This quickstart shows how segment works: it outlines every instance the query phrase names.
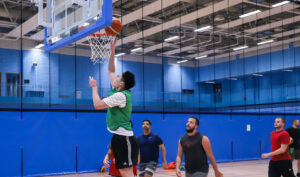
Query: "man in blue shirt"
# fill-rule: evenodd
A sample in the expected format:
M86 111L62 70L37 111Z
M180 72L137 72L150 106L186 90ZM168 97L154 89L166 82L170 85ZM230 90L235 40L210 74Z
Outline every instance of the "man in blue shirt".
M159 154L159 148L160 148L162 152L163 162L163 168L167 168L166 154L166 150L164 145L160 137L156 134L152 132L151 131L151 121L149 120L144 120L142 126L144 133L137 138L140 150L139 159L139 172L140 177L152 177L154 172L155 172L157 166Z

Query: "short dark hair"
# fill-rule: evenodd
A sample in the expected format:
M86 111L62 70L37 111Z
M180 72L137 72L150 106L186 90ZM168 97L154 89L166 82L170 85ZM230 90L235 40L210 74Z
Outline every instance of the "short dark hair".
M151 127L151 121L149 120L143 120L143 124L144 122L148 122L150 125Z
M124 89L127 90L128 90L135 86L135 78L134 74L128 71L127 71L123 73L122 76L122 80L125 84Z
M294 119L293 118L292 123L296 123L294 122L298 121L298 119Z
M286 123L286 119L282 117L278 117L275 119L281 119L284 124Z
M191 118L195 119L196 123L196 125L200 126L199 125L199 119L193 116L188 117Z

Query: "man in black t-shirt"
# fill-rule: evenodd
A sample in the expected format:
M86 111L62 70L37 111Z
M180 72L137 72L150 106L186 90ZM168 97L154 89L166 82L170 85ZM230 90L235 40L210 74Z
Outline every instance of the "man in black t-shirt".
M289 151L293 161L293 159L294 159L298 160L297 167L298 167L297 172L297 177L300 177L300 146L299 142L300 136L300 129L298 128L299 126L299 120L294 118L292 127L287 128L287 130L286 130L289 134L291 138L291 143L289 147Z
M219 170L213 154L210 142L208 137L196 131L199 125L199 120L195 117L190 117L187 122L186 127L187 134L180 138L178 146L178 152L176 160L176 173L177 177L181 177L182 175L180 170L180 166L182 159L183 153L185 157L185 163L186 177L207 177L209 169L207 158L208 157L215 172L215 177L223 177L223 174Z

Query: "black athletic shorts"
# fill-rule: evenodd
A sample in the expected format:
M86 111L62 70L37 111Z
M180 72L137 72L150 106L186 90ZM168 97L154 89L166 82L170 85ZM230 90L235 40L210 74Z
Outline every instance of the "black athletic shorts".
M300 160L300 149L296 148L298 149L294 148L291 148L290 146L289 151L290 149L289 153L290 151L290 157L291 155L293 161L293 159Z
M138 145L136 140L134 136L123 136L115 134L114 134L111 140L111 149L115 157L115 160L116 168L119 169L127 168L137 165L138 157Z
M270 177L282 177L280 176L287 177L295 177L292 166L291 160L287 160L273 161L271 160L269 164L269 168L268 175Z

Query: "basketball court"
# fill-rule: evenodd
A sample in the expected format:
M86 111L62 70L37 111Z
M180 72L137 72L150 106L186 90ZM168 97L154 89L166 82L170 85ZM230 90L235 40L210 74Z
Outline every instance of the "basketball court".
M103 173L99 173L109 148L117 157L116 165L126 169L137 161L138 151L147 155L142 149L141 138L153 132L159 140L159 146L155 147L155 159L157 148L159 153L158 159L152 160L157 167L154 177L177 176L175 167L165 170L162 165L175 163L178 154L183 153L181 168L188 168L196 157L200 164L195 171L203 173L209 168L208 177L215 176L212 164L206 165L210 161L215 159L220 172L227 177L268 177L269 161L283 161L290 165L290 153L300 152L300 130L297 123L300 118L300 0L1 0L0 6L0 177L54 176L65 177L90 177L99 176L108 177L109 168ZM269 155L274 151L274 133L282 132L285 142L281 138L277 148L283 151L278 155ZM201 143L189 143L190 138L196 135L201 138ZM295 174L299 172L296 159L291 166ZM201 146L193 151L192 155L188 155L190 147ZM152 131L144 127L144 121L149 122ZM292 126L295 133L283 131ZM128 161L121 162L121 155L125 155ZM214 159L207 152L212 149ZM120 135L123 139L114 140ZM143 171L139 165L137 171ZM181 170L184 177L186 170ZM204 137L208 136L209 144Z
M229 177L265 177L267 173L268 163L268 161L264 160L258 160L260 161L234 162L220 163L219 166L221 171ZM57 177L99 177L97 176L106 177L110 176L104 173L85 173L87 174L83 174L61 175ZM160 168L154 176L159 177L176 176L176 174L175 170L164 170ZM214 177L213 169L211 167L210 170L208 177ZM294 162L294 169L296 168L296 164Z

